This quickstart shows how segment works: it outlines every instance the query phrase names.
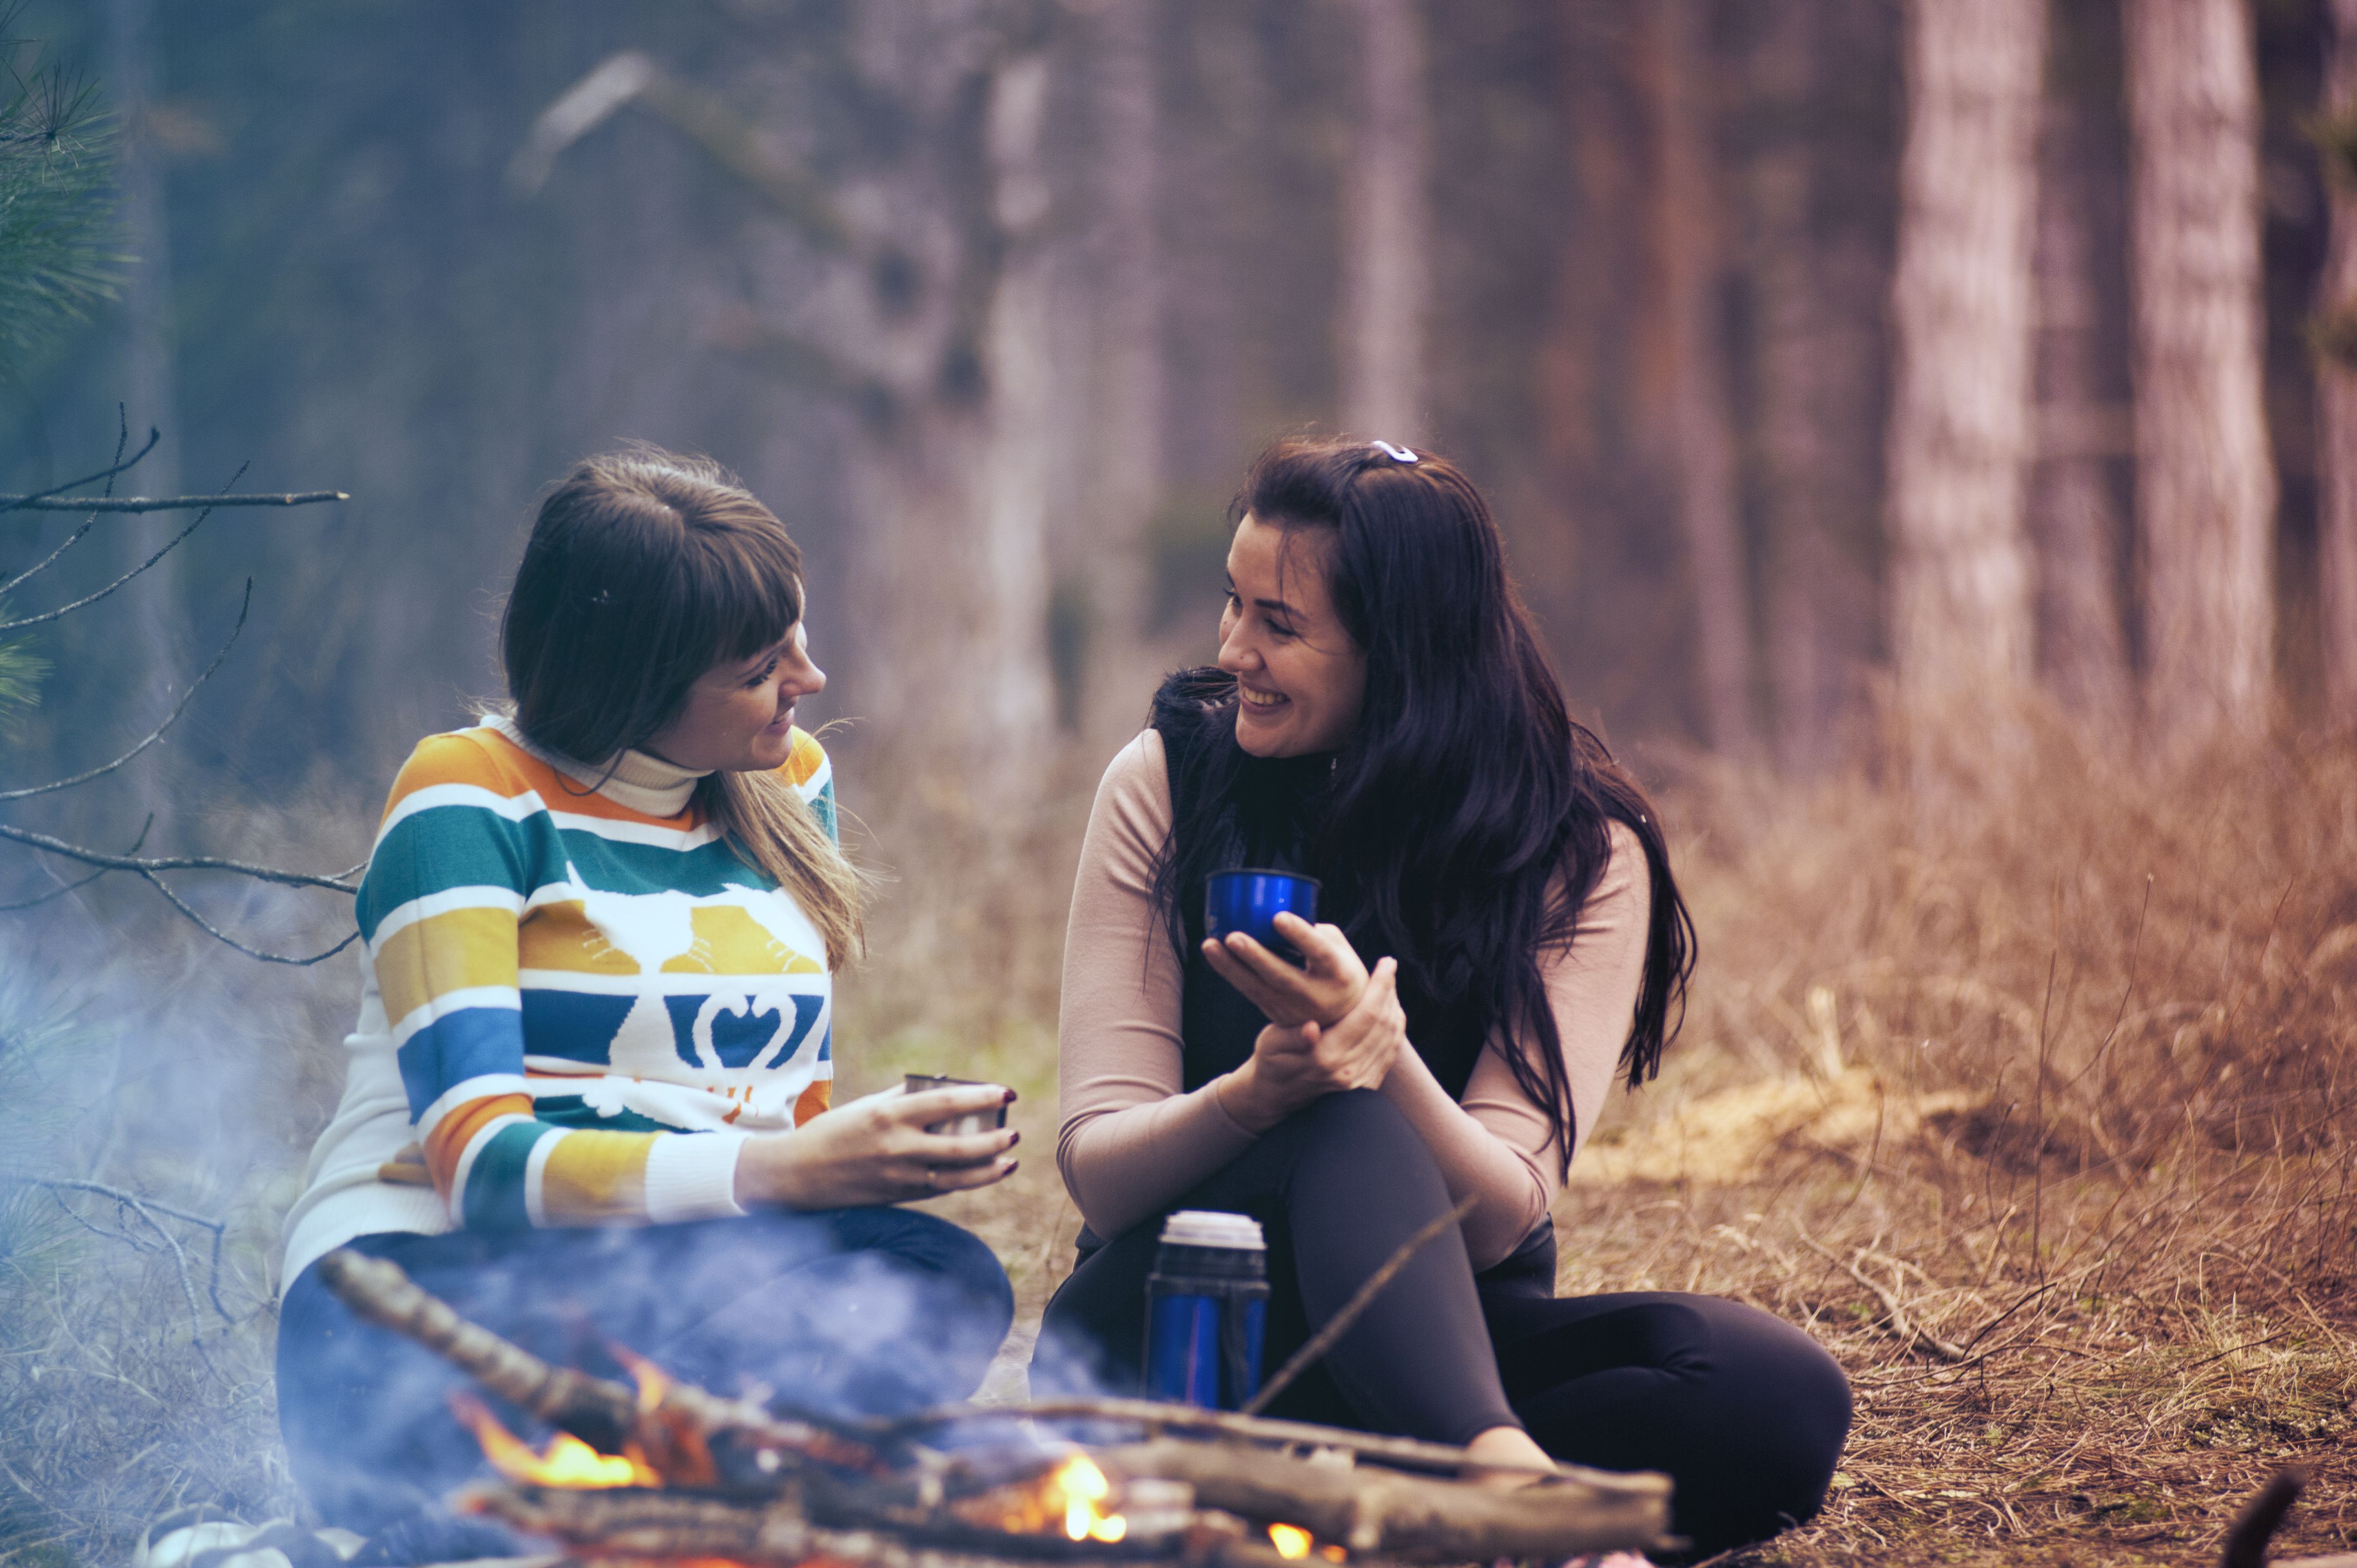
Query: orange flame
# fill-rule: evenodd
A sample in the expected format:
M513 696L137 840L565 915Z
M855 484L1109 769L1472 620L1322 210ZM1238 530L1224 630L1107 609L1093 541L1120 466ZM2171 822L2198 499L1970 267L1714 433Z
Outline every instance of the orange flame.
M1267 1533L1278 1555L1287 1560L1303 1560L1314 1554L1331 1562L1341 1563L1348 1559L1343 1547L1333 1543L1317 1544L1310 1531L1282 1522L1270 1524Z
M511 1433L485 1405L464 1391L451 1395L452 1412L472 1431L492 1467L511 1480L568 1488L595 1488L662 1485L662 1477L635 1455L611 1455L601 1454L570 1434L557 1433L539 1453Z
M1051 1498L1060 1498L1064 1532L1071 1541L1093 1540L1108 1543L1120 1541L1127 1532L1127 1522L1120 1513L1106 1513L1101 1506L1113 1492L1108 1477L1085 1455L1074 1454L1049 1476L1047 1484Z
M654 1363L619 1345L608 1342L608 1351L630 1371L637 1384L639 1410L642 1412L651 1412L658 1409L673 1385L672 1380Z

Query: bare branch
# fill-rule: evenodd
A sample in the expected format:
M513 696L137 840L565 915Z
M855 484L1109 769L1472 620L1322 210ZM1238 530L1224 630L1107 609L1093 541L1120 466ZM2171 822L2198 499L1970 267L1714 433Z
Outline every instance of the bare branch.
M350 493L333 490L304 492L226 494L212 496L187 496L166 498L110 498L0 495L0 510L10 510L138 513L222 508L285 508L349 500Z
M216 672L241 633L250 609L253 579L247 579L237 621L226 640L206 669L198 676L163 723L129 750L107 763L74 776L40 786L0 791L0 803L62 790L91 780L117 769L155 744L182 716L199 689Z
M156 872L186 870L221 870L289 886L315 886L350 894L357 892L357 886L351 879L365 868L365 863L333 876L304 873L224 858L198 856L149 857L111 854L19 827L0 822L0 838L90 865L145 875Z
M329 949L307 957L276 954L252 947L231 937L207 920L156 875L141 871L140 875L179 912L202 929L221 941L245 955L263 961L301 967L314 965L338 954L360 938L357 929Z
M86 536L95 524L94 514L71 533L47 556L34 565L0 585L0 595L5 595L49 567L68 550Z
M210 1230L213 1236L212 1275L207 1291L215 1310L226 1325L236 1321L221 1300L218 1290L221 1243L227 1221L199 1215L128 1190L85 1179L41 1176L27 1173L0 1171L0 1183L39 1187L56 1195L66 1190L92 1194L115 1202L119 1210L137 1216L172 1254L183 1294L190 1315L193 1344L209 1369L218 1373L203 1343L204 1328L185 1249L159 1218L158 1214ZM111 1237L137 1248L137 1242L124 1230Z
M207 510L142 563L97 591L82 598L43 613L0 623L0 633L53 621L108 596L132 580L146 572L200 527L210 514Z
M44 893L28 899L0 906L0 913L16 912L38 907L83 887L109 874L111 867L100 867L86 875L58 886ZM136 854L154 824L154 814L150 813L138 837L124 854L129 856Z
M127 460L121 458L121 447L127 439L127 428L118 444L117 459L111 467L69 481L50 489L22 497L0 498L0 510L25 510L37 503L102 480L109 480L134 467L152 451L160 439L160 430L151 427L146 442Z

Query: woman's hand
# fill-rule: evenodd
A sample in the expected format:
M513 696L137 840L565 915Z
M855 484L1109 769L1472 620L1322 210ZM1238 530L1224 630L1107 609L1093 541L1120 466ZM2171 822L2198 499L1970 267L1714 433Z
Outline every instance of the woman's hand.
M1370 973L1340 928L1329 924L1312 925L1287 910L1275 916L1275 930L1304 955L1305 968L1286 962L1246 933L1233 932L1222 939L1207 939L1201 946L1206 961L1279 1027L1293 1028L1310 1022L1328 1026L1341 1021L1358 1003L1368 983Z
M1326 1094L1354 1089L1380 1087L1401 1052L1407 1049L1405 1013L1395 994L1396 963L1389 957L1380 960L1351 1009L1329 1028L1311 1020L1291 1028L1272 1023L1256 1036L1253 1057L1242 1067L1219 1081L1214 1092L1228 1114L1248 1132L1259 1133Z
M990 1185L1012 1174L1017 1163L1006 1155L1020 1137L1012 1128L963 1136L929 1133L924 1127L972 1112L989 1111L1014 1100L1013 1091L993 1084L909 1092L896 1088L826 1111L791 1132L749 1138L739 1154L735 1195L740 1206L778 1205L802 1210L890 1204Z

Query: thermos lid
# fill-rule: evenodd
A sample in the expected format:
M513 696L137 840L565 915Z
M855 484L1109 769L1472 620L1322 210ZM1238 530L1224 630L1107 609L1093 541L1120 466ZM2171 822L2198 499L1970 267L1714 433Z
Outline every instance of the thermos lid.
M1265 1244L1261 1225L1248 1216L1220 1211L1181 1210L1167 1217L1159 1240L1165 1245L1244 1250L1264 1251Z

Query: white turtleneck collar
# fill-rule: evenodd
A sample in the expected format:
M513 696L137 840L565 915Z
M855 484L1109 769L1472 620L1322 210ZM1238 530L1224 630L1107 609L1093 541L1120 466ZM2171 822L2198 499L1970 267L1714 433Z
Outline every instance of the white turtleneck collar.
M685 810L696 784L706 773L682 768L637 748L626 750L609 767L592 767L537 746L506 715L493 714L483 716L481 726L492 728L533 756L618 804L650 816L669 818Z

